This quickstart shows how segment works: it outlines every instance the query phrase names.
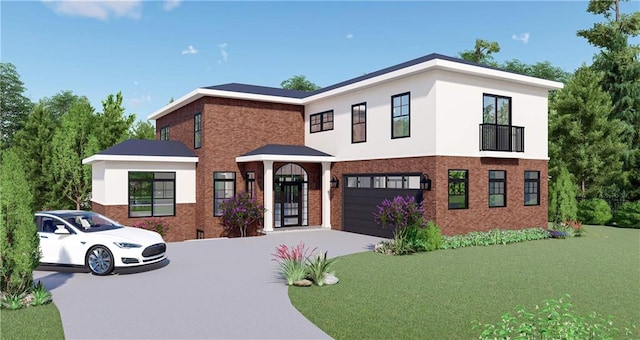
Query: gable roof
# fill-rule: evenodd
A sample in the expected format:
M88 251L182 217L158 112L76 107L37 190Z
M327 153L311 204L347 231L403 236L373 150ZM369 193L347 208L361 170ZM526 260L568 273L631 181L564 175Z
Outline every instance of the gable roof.
M198 88L150 115L148 119L155 120L179 108L205 96L221 97L299 105L304 105L314 101L383 82L425 71L429 69L438 69L513 82L536 87L540 87L550 90L563 88L563 83L533 77L503 70L493 67L435 53L428 55L347 80L312 92L308 92L245 84L233 83Z
M154 140L130 139L118 144L117 144L83 160L82 164L90 164L96 161L112 160L117 161L160 161L191 162L197 162L198 159L194 152L187 147L183 143L176 141Z
M272 161L291 162L335 162L335 157L331 155L309 147L301 145L268 144L236 157L236 162Z
M241 155L242 156L267 155L284 155L313 156L326 156L331 157L331 155L309 147L300 145L267 144L261 147Z

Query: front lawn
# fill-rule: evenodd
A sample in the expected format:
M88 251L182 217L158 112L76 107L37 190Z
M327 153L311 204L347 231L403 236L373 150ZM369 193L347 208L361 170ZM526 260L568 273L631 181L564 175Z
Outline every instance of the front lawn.
M64 339L64 335L60 315L58 310L54 304L51 303L46 305L25 308L13 311L4 309L0 311L0 338L4 340L17 339Z
M331 336L338 339L367 338L387 339L391 338L460 339L478 338L479 332L471 329L473 319L485 323L497 323L504 312L514 312L514 306L521 305L531 310L545 299L557 299L568 293L576 315L585 316L594 311L602 316L613 315L615 326L621 330L633 323L640 328L640 230L593 226L586 226L587 236L565 239L553 239L525 242L516 244L443 250L406 256L393 256L370 252L355 254L339 258L334 267L340 281L337 285L309 288L289 287L289 296L294 306L311 321ZM640 330L636 329L633 335L637 337Z

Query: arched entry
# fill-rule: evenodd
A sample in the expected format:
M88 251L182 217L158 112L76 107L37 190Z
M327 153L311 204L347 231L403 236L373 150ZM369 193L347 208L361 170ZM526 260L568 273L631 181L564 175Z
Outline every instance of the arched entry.
M289 163L280 167L276 172L274 176L274 227L297 226L304 226L308 225L308 175L304 168L296 164Z

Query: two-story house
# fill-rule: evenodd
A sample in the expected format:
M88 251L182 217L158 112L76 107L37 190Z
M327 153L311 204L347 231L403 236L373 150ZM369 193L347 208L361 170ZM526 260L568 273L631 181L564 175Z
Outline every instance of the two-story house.
M426 56L368 74L312 92L304 92L242 84L227 84L196 89L150 115L148 119L155 120L158 141L129 140L85 159L83 163L93 165L93 209L126 224L133 224L145 217L160 217L171 226L170 241L222 235L220 202L239 192L249 192L265 205L264 231L268 232L289 227L322 227L388 237L392 232L375 224L372 215L381 200L399 195L412 195L424 203L427 218L436 222L446 235L497 228L516 229L547 226L547 121L548 91L562 88L563 84L496 69L437 54Z

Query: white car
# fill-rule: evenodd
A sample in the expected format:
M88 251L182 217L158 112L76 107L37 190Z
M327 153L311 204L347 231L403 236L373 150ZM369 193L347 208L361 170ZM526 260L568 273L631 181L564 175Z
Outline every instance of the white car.
M35 213L35 222L38 228L38 233L40 241L41 265L87 266L94 275L106 275L112 272L115 267L128 267L144 265L160 262L166 258L166 244L161 235L155 232L138 228L126 227L98 213L87 211L44 211Z

